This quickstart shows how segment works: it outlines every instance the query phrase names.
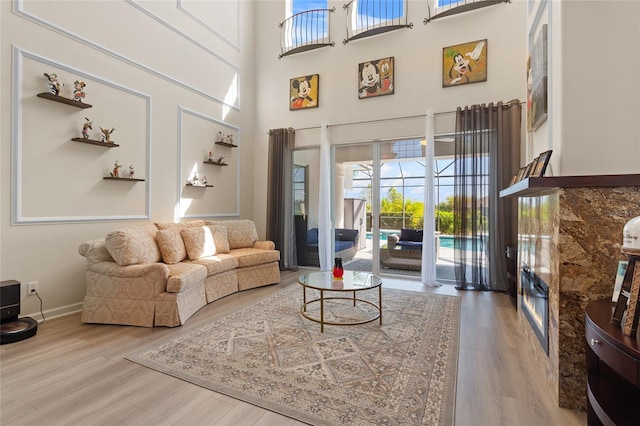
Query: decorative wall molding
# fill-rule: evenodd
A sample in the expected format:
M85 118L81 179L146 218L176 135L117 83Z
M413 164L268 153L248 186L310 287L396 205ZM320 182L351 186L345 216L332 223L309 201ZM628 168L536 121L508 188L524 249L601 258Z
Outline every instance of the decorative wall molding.
M65 29L29 12L24 9L24 0L14 0L13 7L14 14L44 27L85 45L98 51L121 61L177 86L229 108L239 111L240 110L238 98L236 100L235 104L228 104L224 100L203 91L197 88L163 73L125 56L72 32ZM239 85L237 78L235 83Z
M151 18L177 34L217 59L225 63L238 72L238 68L233 64L213 51L203 44L161 18L138 3L134 0L125 0L126 2ZM203 26L219 38L232 47L237 51L239 51L238 46L234 45L210 27L190 13L181 8L180 1L178 4L178 9L182 11L201 25Z
M240 50L239 45L234 43L226 38L221 34L216 31L205 22L200 19L194 14L187 10L183 5L183 0L177 0L177 8L203 27L227 44L235 50L239 52ZM240 38L239 5L239 1L236 1L236 6L238 10L238 17L236 25L237 33L236 35L238 42Z
M177 162L177 190L176 197L178 201L178 207L176 210L175 219L178 223L182 219L203 219L217 217L222 218L235 217L239 217L240 191L240 160L241 138L240 136L241 132L239 127L233 125L206 115L178 105L177 121L178 125ZM238 151L238 163L236 173L236 186L238 189L235 194L235 206L233 206L233 211L219 213L201 214L197 215L181 214L186 211L183 199L181 195L184 186L182 164L183 140L183 117L186 113L200 119L215 123L237 132L238 148L234 148Z
M12 154L11 162L12 168L11 190L12 218L12 225L25 224L39 224L108 221L133 220L150 220L150 182L152 177L151 160L151 100L150 96L89 73L17 47L13 45L12 100L12 117L11 132ZM146 145L145 149L147 177L145 183L145 212L141 215L114 215L84 216L26 217L22 214L22 118L23 112L22 103L23 95L22 91L23 67L24 57L100 83L120 91L142 98L146 104Z

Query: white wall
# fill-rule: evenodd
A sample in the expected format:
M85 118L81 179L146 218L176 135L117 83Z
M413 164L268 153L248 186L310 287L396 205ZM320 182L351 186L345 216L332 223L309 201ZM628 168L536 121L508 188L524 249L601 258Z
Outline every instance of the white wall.
M51 316L80 309L85 290L84 259L78 253L78 245L89 239L103 237L109 231L147 221L176 221L186 217L251 217L253 213L253 124L255 120L252 4L238 1L212 2L156 2L136 1L46 2L0 2L1 172L0 279L16 279L23 283L22 314L34 314L40 307L36 297L26 297L26 282L38 280L45 313ZM35 97L46 89L44 73L55 72L66 85L62 95L71 98L74 79L87 82L85 102L94 106L83 110ZM113 137L120 147L110 149L70 141L79 135L85 115L94 121L93 139L99 139L98 126L116 128ZM134 183L103 180L116 159L125 170L133 163L138 177L146 181ZM184 184L194 171L206 175L213 188L187 188ZM213 144L218 131L234 134L238 149L222 148ZM211 149L215 154L226 153L229 166L219 167L202 164Z
M553 25L561 27L561 54L553 59L560 62L560 95L553 99L553 108L561 113L561 121L557 134L554 130L553 146L562 145L558 175L640 174L640 135L637 130L640 113L640 81L634 70L640 69L640 1L565 1L559 4L549 3L552 8L560 8L559 19L553 19Z
M639 117L639 80L633 77L638 66L639 2L547 1L515 1L422 25L427 14L426 1L410 1L409 16L415 27L342 45L346 36L344 2L330 0L332 33L336 46L279 59L279 23L285 18L284 1L138 1L0 2L0 280L39 281L45 309L53 315L79 309L84 295L84 260L77 252L78 245L87 239L103 237L109 231L144 221L175 221L183 215L208 216L226 215L253 218L262 237L266 223L267 129L282 127L304 128L329 123L334 144L424 134L423 118L364 125L340 125L360 121L421 115L431 108L436 114L436 132L451 131L454 123L452 113L457 106L526 97L526 65L529 33L534 16L528 5L542 8L541 20L550 23L550 117L526 142L523 162L532 160L539 151L553 148L553 174L639 173L640 142L633 126ZM488 81L459 87L441 88L442 47L488 38ZM215 181L217 170L203 172L217 188L185 192L184 181L191 170L213 145L213 134L219 129L237 133L239 145L232 174ZM357 96L357 66L360 62L389 56L396 58L396 89L393 95L361 100ZM95 105L91 110L79 110L34 98L51 68L71 79L81 77L88 81L86 101ZM291 113L288 109L289 78L316 73L320 75L320 107ZM98 124L117 127L113 137L124 145L120 151L77 146L68 139L76 135L86 113ZM101 177L114 160L135 162L137 173L148 180L126 188L103 185ZM18 187L23 219L45 217L44 221L12 224L12 191ZM14 107L14 55L22 56L25 65L16 76L23 94ZM299 146L317 146L318 129L296 132ZM37 299L23 297L23 313L37 312ZM13 144L26 150L28 161L18 162ZM52 153L62 167L52 167L44 153ZM112 203L117 193L128 202ZM99 214L108 216L103 220L86 220ZM230 191L214 193L225 186Z
M329 123L332 144L407 136L422 136L425 130L425 120L421 117L413 119L344 127L340 124L371 120L422 115L430 108L435 113L453 112L459 106L509 100L517 98L524 102L526 95L525 75L526 51L526 2L516 2L489 7L463 15L432 21L425 26L422 21L427 15L426 1L410 1L408 9L413 28L399 30L371 38L350 42L343 46L342 40L346 38L346 12L341 1L329 1L329 8L336 6L336 11L330 15L331 35L334 46L278 59L280 30L277 25L285 17L285 0L256 2L256 33L261 35L256 41L258 91L255 96L259 112L255 129L257 138L266 139L267 129L285 127L301 128L318 126L324 122ZM442 51L444 47L482 39L488 39L488 81L457 87L442 88ZM392 56L395 62L395 94L369 99L357 99L358 63L367 61ZM320 74L319 108L290 112L288 108L289 79L310 74ZM254 217L258 220L263 216L262 206L266 204L266 183L260 176L266 176L266 164L256 162L255 186L256 194ZM318 145L320 132L316 129L296 132L296 146ZM436 132L453 131L454 114L437 115ZM256 158L265 158L267 143L256 145Z

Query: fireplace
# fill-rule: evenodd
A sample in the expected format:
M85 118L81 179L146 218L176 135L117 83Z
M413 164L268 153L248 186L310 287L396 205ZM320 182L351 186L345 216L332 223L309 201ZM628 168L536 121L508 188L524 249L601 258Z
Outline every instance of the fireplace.
M549 329L548 325L549 319L549 286L527 265L523 263L521 271L521 284L520 305L525 316L530 324L547 356L549 355Z

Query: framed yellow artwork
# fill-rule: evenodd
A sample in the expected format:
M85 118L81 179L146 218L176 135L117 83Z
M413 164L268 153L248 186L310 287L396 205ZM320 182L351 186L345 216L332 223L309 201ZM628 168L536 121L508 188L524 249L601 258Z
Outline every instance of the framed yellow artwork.
M487 79L487 39L484 39L451 46L443 48L443 55L442 86L449 87L486 81Z
M319 103L319 75L317 74L290 79L290 88L289 107L290 111L312 108L318 107Z

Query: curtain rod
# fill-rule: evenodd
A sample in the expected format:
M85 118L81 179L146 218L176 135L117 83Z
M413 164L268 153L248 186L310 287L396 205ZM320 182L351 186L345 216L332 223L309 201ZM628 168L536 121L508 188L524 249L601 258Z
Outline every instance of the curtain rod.
M349 122L326 125L329 127L336 127L354 125L392 121L410 119L421 118L426 117L426 114L419 114L417 115L377 119L357 121L355 122ZM303 130L320 129L321 125L316 126L312 126L299 128L294 129L297 131ZM446 112L434 113L434 116L438 115L451 114L457 113L455 111Z
M327 125L327 127L338 127L342 126L355 125L391 121L420 118L426 117L426 114L419 114L417 115L377 119L357 121L353 122L349 122ZM298 128L294 128L294 130L299 131L317 129L319 129L323 126L317 125L313 126ZM444 112L433 113L434 116L437 116L450 114L454 114L458 111L446 111ZM501 103L505 104L509 104L510 107L511 101ZM519 104L525 104L525 101L520 101Z

